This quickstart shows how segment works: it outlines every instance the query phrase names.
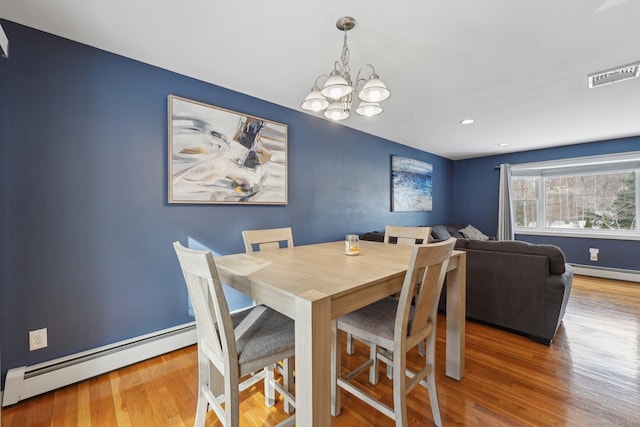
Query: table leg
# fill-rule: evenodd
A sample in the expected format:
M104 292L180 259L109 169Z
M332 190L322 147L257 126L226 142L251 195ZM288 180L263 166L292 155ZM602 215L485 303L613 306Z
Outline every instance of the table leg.
M319 295L313 296L307 294L307 298L296 298L295 326L296 352L295 356L296 372L296 425L303 426L327 426L331 425L330 404L330 384L331 376L330 372L331 364L330 352L331 348L331 331L330 300Z
M447 274L447 291L446 324L446 375L460 381L464 375L465 331L466 307L466 253L462 252L457 257L457 268L450 270Z
M337 329L337 320L333 319L331 323L332 342L331 349L331 405L331 412L332 416L338 416L341 410L340 405L340 389L337 385L337 380L340 376L341 356L341 342L340 333ZM337 359L334 361L334 357Z

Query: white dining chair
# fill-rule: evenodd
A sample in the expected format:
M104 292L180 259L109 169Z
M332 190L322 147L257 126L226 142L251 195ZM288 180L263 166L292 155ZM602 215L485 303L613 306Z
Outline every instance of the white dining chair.
M431 227L405 226L386 225L383 243L395 243L399 245L404 245L427 244L431 233ZM349 334L347 336L347 354L352 355L354 354L354 338L358 339ZM391 370L390 369L388 373L389 378L391 374ZM423 355L423 349L421 348L421 355Z
M265 306L253 306L238 312L230 313L213 257L212 252L189 249L175 241L173 245L181 267L195 314L198 352L198 396L195 421L195 426L204 426L207 410L212 409L225 427L237 427L239 423L239 392L264 379L265 396L278 392L287 404L295 406L294 396L274 379L274 366L278 361L293 358L295 351L295 329L293 320ZM283 421L280 426L294 425L295 415Z
M337 330L333 330L332 373L332 415L337 416L340 412L340 389L347 391L395 421L397 427L407 426L406 398L409 392L419 384L428 389L433 418L436 425L441 426L442 422L438 401L434 370L437 315L437 307L448 265L456 240L452 238L446 241L427 245L418 245L414 246L399 298L389 297L337 318ZM378 359L393 367L393 402L391 406L379 401L363 388L357 386L352 379L367 369L377 365ZM342 375L341 350L339 331L343 331L365 339L372 347L370 359L347 374ZM417 373L408 370L406 364L407 352L426 340L426 349L425 366ZM415 295L415 305L411 303Z
M245 245L245 250L247 254L257 250L274 249L278 249L282 247L294 247L291 227L284 227L282 228L266 229L246 230L242 231L243 240Z
M264 250L276 250L281 248L294 247L293 236L291 227L283 227L281 228L265 229L243 230L242 235L246 253L251 253ZM276 365L276 367L283 377L283 387L293 393L294 381L294 371L293 366L287 358ZM285 412L290 413L294 410L290 404L285 404ZM265 396L267 400L273 400L273 395Z
M399 226L387 225L385 228L384 243L390 243L394 238L397 244L404 245L427 244L431 233L431 227L405 226Z

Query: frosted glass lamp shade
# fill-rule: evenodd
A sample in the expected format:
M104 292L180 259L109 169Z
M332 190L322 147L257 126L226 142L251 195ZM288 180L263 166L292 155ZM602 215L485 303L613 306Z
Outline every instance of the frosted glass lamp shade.
M361 102L357 108L356 113L363 116L370 117L377 115L383 112L382 107L377 103Z
M365 102L374 103L380 102L386 100L390 95L390 91L387 89L385 84L379 79L377 75L373 74L369 80L365 84L362 89L359 93L358 96L360 100Z
M308 111L319 112L325 110L329 106L329 102L321 93L319 89L316 86L307 96L304 101L301 105L301 108Z
M335 100L339 99L350 94L354 90L345 78L338 74L332 73L320 93L327 98Z
M325 110L324 115L325 117L331 120L338 121L343 120L349 117L349 111L345 110L344 106L342 102L334 102L329 105L329 107Z

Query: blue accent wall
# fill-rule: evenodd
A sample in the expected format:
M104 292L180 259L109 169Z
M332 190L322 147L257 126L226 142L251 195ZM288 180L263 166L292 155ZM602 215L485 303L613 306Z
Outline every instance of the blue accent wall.
M456 161L454 165L455 182L454 187L454 216L457 222L464 225L471 223L488 234L495 235L497 231L499 172L495 167L503 163L515 164L635 151L640 150L640 137L620 139L572 145L554 148L492 156ZM640 240L621 240L523 235L516 235L516 239L537 243L555 244L562 249L569 263L635 270L640 270ZM589 247L600 248L599 261L595 263L589 260Z
M11 57L0 59L0 311L3 385L6 369L35 364L191 321L186 290L171 243L192 240L220 254L243 252L241 229L292 226L296 245L343 239L345 234L384 229L385 224L412 225L445 223L453 216L453 162L449 160L238 93L6 21L1 22L11 42ZM168 205L167 200L167 95L172 94L288 124L288 204L284 206L231 205ZM399 155L433 163L433 212L390 212L390 155ZM48 348L28 352L28 331L48 327Z

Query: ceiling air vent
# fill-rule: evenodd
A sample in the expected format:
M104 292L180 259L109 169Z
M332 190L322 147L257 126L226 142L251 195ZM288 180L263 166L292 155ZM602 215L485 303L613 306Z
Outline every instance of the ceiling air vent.
M596 73L590 74L588 77L589 88L593 88L629 79L639 77L640 75L640 62L635 63Z

